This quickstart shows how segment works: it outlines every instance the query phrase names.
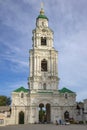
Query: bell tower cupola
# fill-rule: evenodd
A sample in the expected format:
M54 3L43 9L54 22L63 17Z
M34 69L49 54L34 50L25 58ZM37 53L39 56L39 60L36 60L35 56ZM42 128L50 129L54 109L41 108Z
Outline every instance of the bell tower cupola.
M40 11L40 13L37 18L36 21L36 26L39 27L43 27L47 26L48 28L48 19L46 15L45 14L43 7L43 4Z
M36 28L32 31L33 35L32 39L33 41L33 48L38 49L46 49L51 50L49 49L53 48L53 32L49 27L48 23L49 23L48 17L45 15L45 11L44 11L43 7L41 7L38 17L36 19Z

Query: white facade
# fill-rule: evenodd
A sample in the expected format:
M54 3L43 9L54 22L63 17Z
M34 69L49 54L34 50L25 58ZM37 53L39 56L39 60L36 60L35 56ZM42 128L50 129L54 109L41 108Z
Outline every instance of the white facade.
M37 91L42 90L44 90L44 86L46 90L47 91L51 91L58 90L58 81L59 83L58 73L57 66L58 68L57 62L58 64L58 52L54 49L53 44L53 32L48 26L48 19L47 19L43 17L41 18L37 18L36 23L36 27L33 31L33 38L32 36L33 43L33 47L30 51L30 63L29 61L30 65L29 66L30 70L30 74L29 81L31 93L32 93L37 90ZM43 16L42 15L41 13L40 16L37 17ZM46 62L46 64L44 63L41 62Z
M66 88L59 90L58 85L59 81L58 72L58 52L59 51L55 50L53 41L53 32L49 27L48 18L44 15L44 11L45 10L41 9L40 13L36 20L36 27L33 31L33 38L32 36L33 45L32 43L33 48L29 51L30 55L29 60L29 66L30 72L28 84L29 84L29 90L27 90L24 88L23 87L19 88L12 93L12 111L10 119L8 119L7 124L17 124L26 123L24 124L31 123L41 123L45 122L50 123L54 123L59 119L64 120L68 120L71 118L76 119L76 94L70 90ZM21 123L21 119L22 117L22 121Z
M39 122L39 113L38 108L42 103L46 110L46 104L50 104L49 105L50 112L48 113L49 117L50 118L45 120L48 122L52 122L54 123L57 118L64 119L64 114L66 111L69 112L69 116L75 118L75 99L76 101L75 97L76 97L75 93L68 93L68 95L66 90L63 94L58 91L59 76L58 78L58 50L57 52L54 48L53 41L53 31L49 28L48 19L44 14L44 10L42 9L41 8L40 15L37 17L36 22L36 27L33 31L33 38L32 36L33 43L33 47L30 51L30 70L29 85L31 101L31 105L34 105L35 108L34 109L32 108L33 113L38 113L30 117L30 123ZM67 100L65 97L65 92L66 92L67 96ZM46 113L47 115L47 110Z

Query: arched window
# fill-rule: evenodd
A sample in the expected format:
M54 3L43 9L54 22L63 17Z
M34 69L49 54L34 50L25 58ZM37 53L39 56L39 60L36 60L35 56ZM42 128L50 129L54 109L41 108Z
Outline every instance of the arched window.
M21 92L21 98L25 97L24 96L23 92L22 94Z
M46 83L43 84L43 89L46 90Z
M46 37L41 37L41 45L47 45L46 41Z
M65 93L65 99L69 98L68 97L67 93Z
M65 121L69 121L69 112L67 110L64 114L64 117Z
M24 112L22 111L20 112L19 113L19 124L24 124Z
M41 62L41 71L47 71L47 62L44 58Z
M47 62L44 58L41 62L41 71L47 71Z

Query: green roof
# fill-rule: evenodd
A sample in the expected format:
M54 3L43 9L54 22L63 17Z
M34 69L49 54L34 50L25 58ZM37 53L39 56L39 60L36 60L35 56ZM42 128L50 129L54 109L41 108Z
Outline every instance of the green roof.
M29 92L29 89L25 89L24 87L21 87L13 91L16 92L22 92L20 91L25 92Z
M40 14L37 18L37 19L42 18L43 19L47 19L48 21L48 18L44 15Z
M74 93L74 92L64 87L65 88L63 88L60 90L58 91L61 93Z

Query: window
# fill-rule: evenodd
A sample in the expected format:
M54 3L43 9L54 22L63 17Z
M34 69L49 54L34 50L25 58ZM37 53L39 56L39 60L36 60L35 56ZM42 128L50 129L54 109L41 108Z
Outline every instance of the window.
M46 90L46 83L43 84L43 89Z
M46 45L46 37L41 37L41 45Z
M41 62L41 71L47 71L47 62L44 58Z
M25 97L24 96L23 92L22 94L21 92L21 98Z
M65 95L65 99L69 98L68 97L66 92Z

